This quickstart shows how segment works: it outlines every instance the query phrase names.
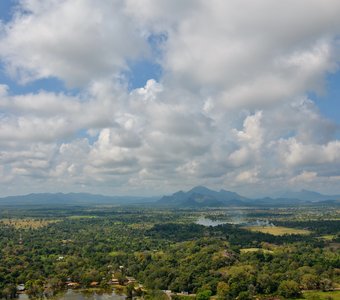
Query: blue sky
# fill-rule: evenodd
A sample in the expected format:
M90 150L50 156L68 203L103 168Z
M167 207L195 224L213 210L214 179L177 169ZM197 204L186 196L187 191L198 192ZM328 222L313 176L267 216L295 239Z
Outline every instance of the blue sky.
M338 71L334 74L328 74L326 77L325 92L320 95L311 95L311 97L316 103L320 110L322 114L331 119L335 122L340 125L340 72Z
M3 195L44 191L83 191L107 194L127 194L156 195L197 185L233 190L248 196L270 194L282 190L312 189L325 193L340 193L340 152L340 82L338 38L340 33L340 5L336 1L311 3L288 1L287 5L264 0L247 3L252 14L240 9L241 2L216 0L209 6L205 1L176 2L149 0L104 0L94 7L92 1L27 1L0 1L0 18L2 23L0 36L0 185ZM16 10L16 19L11 18Z
M12 16L12 9L14 3L16 3L12 0L9 0L5 1L1 1L0 4L0 17L2 21L6 22L10 20Z

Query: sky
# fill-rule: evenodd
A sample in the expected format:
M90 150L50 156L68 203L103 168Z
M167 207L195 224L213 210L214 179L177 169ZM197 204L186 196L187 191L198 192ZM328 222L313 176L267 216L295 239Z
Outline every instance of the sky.
M271 195L282 191L308 189L327 194L340 194L340 2L336 0L290 0L282 1L260 0L170 0L0 0L0 196L42 192L88 192L109 195L161 195L189 189L196 185L205 185L211 188L232 190L246 196Z

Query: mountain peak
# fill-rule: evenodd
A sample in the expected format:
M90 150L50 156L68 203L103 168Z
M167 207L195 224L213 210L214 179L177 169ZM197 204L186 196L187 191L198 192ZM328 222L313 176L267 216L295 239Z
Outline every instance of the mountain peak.
M241 196L236 193L223 190L218 192L210 189L204 186L197 186L186 192L177 192L169 196L165 196L159 200L159 203L167 205L172 205L184 207L220 207L234 205L242 205L245 198Z
M204 186L198 185L200 186L195 186L195 187L188 191L188 193L192 194L193 193L208 193L213 192L215 191L211 190L208 188Z

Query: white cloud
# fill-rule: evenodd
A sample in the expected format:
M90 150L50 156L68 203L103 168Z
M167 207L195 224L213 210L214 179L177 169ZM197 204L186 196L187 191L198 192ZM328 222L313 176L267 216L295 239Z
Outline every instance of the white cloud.
M303 171L303 172L296 176L291 179L292 184L293 183L306 182L310 182L315 181L315 180L317 177L317 172L313 172Z
M297 4L293 1L276 3L261 0L249 2L245 1L224 1L217 0L208 2L201 1L199 5L194 6L192 13L183 18L179 17L169 32L169 36L163 62L164 67L170 74L171 80L175 80L177 84L202 91L211 90L219 96L216 105L217 109L229 108L255 108L280 101L285 101L308 90L320 91L323 84L322 79L326 72L333 72L337 67L334 39L339 33L340 23L336 16L340 11L340 4L334 1L321 2L317 1L301 1Z
M303 166L325 164L339 164L340 142L338 141L333 141L323 145L311 144L304 144L299 142L294 138L289 138L291 139L280 141L279 146L283 149L281 153L286 163L293 166Z
M292 185L292 178L296 177L295 184L301 171L318 172L333 184L339 162L338 153L340 149L339 142L329 139L324 143L316 143L318 134L322 135L329 130L328 123L323 120L309 100L299 101L251 114L241 114L236 118L225 112L223 119L220 114L206 113L204 109L204 101L197 101L194 94L190 97L186 94L186 102L177 101L177 91L166 90L163 85L158 84L157 92L151 90L149 82L144 90L135 90L131 94L118 89L111 89L109 82L101 82L100 96L91 89L81 97L70 97L62 94L42 93L18 96L5 95L0 101L7 112L2 117L0 124L0 133L2 137L0 159L3 166L4 178L14 181L24 177L24 182L46 180L46 188L64 184L70 188L82 186L94 188L95 182L99 192L111 193L119 186L129 187L134 191L145 191L145 187L151 187L156 191L161 191L160 181L166 183L169 189L203 183L218 187L225 184L230 188L238 188L245 192L256 187L282 187L282 182ZM320 129L310 136L308 124L313 124ZM48 105L54 109L49 111L44 105L44 96ZM295 127L291 137L283 137ZM83 138L79 138L79 130L85 130ZM313 184L313 177L306 183Z
M258 180L257 175L258 177L258 173L257 170L247 170L249 171L244 171L240 173L236 176L236 182L249 183L256 183Z
M134 0L104 0L94 4L89 0L49 0L45 1L21 0L13 20L1 26L0 55L4 67L19 82L33 81L41 78L56 77L70 86L78 86L79 90L72 93L40 91L18 95L5 84L0 84L0 181L5 192L9 182L15 187L56 190L62 186L70 190L78 190L85 186L92 191L107 193L137 191L160 193L197 184L236 189L247 194L291 186L313 187L318 181L320 190L334 187L339 181L339 141L335 138L338 125L322 116L315 105L306 95L310 91L322 92L325 75L336 70L339 62L337 38L340 32L340 3L335 0L311 0L274 2L267 0L198 1ZM163 75L159 82L150 78L143 88L128 91L126 79L122 74L131 60L146 58L161 63ZM151 58L148 39L162 34L162 42L155 46L161 54Z
M254 114L254 115L246 117L243 124L244 128L244 130L238 131L234 130L236 136L238 141L242 144L244 143L248 145L253 150L259 149L261 146L263 142L263 130L261 127L262 112L260 111Z
M89 0L65 0L61 1L51 0L46 1L22 0L13 20L5 26L3 35L1 39L0 54L5 63L6 69L11 76L25 82L42 78L55 77L60 78L70 85L80 86L94 79L109 75L119 74L123 70L127 68L127 60L137 58L140 54L147 54L147 45L130 19L122 13L123 7L121 1L115 0L101 1L95 4Z

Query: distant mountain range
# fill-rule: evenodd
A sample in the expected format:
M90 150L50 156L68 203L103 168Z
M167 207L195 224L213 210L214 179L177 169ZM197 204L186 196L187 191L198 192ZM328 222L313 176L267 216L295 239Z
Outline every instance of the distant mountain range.
M19 205L47 205L51 206L68 205L72 206L97 205L120 205L124 204L145 203L158 201L159 197L145 197L123 196L108 196L85 193L33 193L27 195L11 196L0 198L0 205L12 206Z
M311 202L325 201L335 199L340 199L340 195L325 195L312 191L304 190L303 188L303 190L296 192L286 192L282 194L281 194L280 198L295 199L299 199L303 201L313 201Z
M203 186L197 186L186 192L180 191L168 196L158 197L117 196L109 196L97 195L86 193L40 193L0 198L0 206L30 206L34 205L55 206L75 206L98 205L151 205L159 207L197 208L210 207L247 206L275 206L306 205L340 205L340 195L324 195L316 192L304 190L297 192L286 192L281 194L280 197L274 198L267 197L256 199L251 199L240 195L234 192L223 190L215 191Z
M244 197L236 193L224 190L223 189L218 192L207 188L203 186L197 186L187 192L179 191L170 196L164 196L156 203L159 205L174 207L216 207L239 206L280 206L305 204L322 205L332 205L330 204L340 205L340 195L335 195L329 196L310 191L303 190L299 192L288 192L277 198L272 198L268 197L257 199L252 199Z

